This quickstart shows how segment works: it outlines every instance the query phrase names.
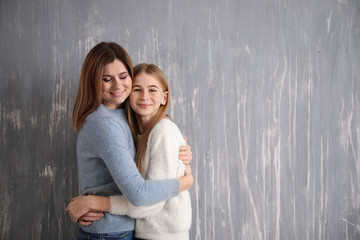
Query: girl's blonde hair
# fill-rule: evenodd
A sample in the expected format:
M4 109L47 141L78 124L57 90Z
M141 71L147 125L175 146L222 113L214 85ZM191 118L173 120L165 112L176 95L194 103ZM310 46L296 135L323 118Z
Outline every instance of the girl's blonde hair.
M123 63L127 70L130 77L132 78L133 72L132 60L126 50L119 45L113 42L103 42L98 44L90 50L84 61L81 71L80 80L76 99L73 110L72 122L75 130L80 130L84 123L87 116L98 108L102 102L101 81L104 68L106 64L111 63L117 59Z
M140 129L139 121L136 114L130 107L129 101L126 102L125 107L129 124L134 140L137 151L135 159L136 164L140 172L143 172L143 168L145 157L147 145L148 138L151 132L154 127L159 121L165 117L168 117L171 121L171 119L167 114L170 104L170 90L169 85L164 73L154 64L149 64L143 63L134 67L134 78L141 73L145 73L150 75L155 78L159 82L161 87L164 92L167 92L167 100L165 104L160 106L156 113L149 122L146 129ZM139 133L142 136L138 137Z

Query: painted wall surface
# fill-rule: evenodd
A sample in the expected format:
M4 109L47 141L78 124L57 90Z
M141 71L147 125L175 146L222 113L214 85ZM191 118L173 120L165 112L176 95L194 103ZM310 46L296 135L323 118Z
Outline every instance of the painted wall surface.
M193 213L191 239L335 239L360 239L360 0L258 0L142 1L40 0L34 1L0 0L0 239L75 239L77 226L71 222L64 209L72 197L78 195L78 186L75 150L76 134L71 126L71 117L81 65L88 51L100 41L114 41L120 43L132 56L134 63L146 62L158 64L164 71L172 87L172 104L170 113L193 147L193 170L195 182L191 190Z

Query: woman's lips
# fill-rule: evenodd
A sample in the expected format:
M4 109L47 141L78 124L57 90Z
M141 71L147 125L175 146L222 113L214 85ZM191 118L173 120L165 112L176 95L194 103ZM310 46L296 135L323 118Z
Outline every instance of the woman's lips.
M120 97L124 94L125 90L124 91L118 92L111 92L111 95L115 97Z

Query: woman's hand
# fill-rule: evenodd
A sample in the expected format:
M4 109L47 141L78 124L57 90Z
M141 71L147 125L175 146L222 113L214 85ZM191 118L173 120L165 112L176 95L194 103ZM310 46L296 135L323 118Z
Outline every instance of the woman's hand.
M73 198L72 200L67 207L66 210L70 216L73 222L78 222L79 218L86 214L87 213L93 210L91 207L92 206L92 202L91 202L93 198L98 197L96 196L84 196L80 195L80 196ZM98 217L101 215L95 215ZM99 214L99 213L100 212L96 213Z
M179 160L182 160L185 165L189 165L192 159L191 145L190 147L190 145L186 145L184 146L180 146L179 149ZM185 140L187 141L186 137Z
M184 176L191 176L193 178L192 174L192 170L190 166L191 165L187 165L185 169L185 172Z

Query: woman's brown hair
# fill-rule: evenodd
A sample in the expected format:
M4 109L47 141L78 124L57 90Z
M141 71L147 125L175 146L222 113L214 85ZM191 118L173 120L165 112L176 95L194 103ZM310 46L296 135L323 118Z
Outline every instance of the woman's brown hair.
M132 60L126 50L119 45L113 42L103 42L98 44L90 50L84 61L81 71L80 80L76 99L73 110L72 122L75 130L80 130L84 123L87 116L98 108L102 102L101 83L101 79L105 65L111 63L117 59L123 63L132 79L133 76L133 71Z
M130 107L129 101L126 102L125 107L129 124L135 143L137 151L135 159L136 164L140 172L143 172L143 166L145 158L146 151L148 138L151 132L154 127L159 121L165 117L171 119L167 114L170 104L170 90L169 85L164 73L154 64L149 64L143 63L134 67L134 78L139 74L144 72L144 73L148 74L157 79L164 92L167 92L167 100L165 104L160 106L156 113L149 122L145 129L141 129L137 115ZM139 133L142 136L138 137Z

